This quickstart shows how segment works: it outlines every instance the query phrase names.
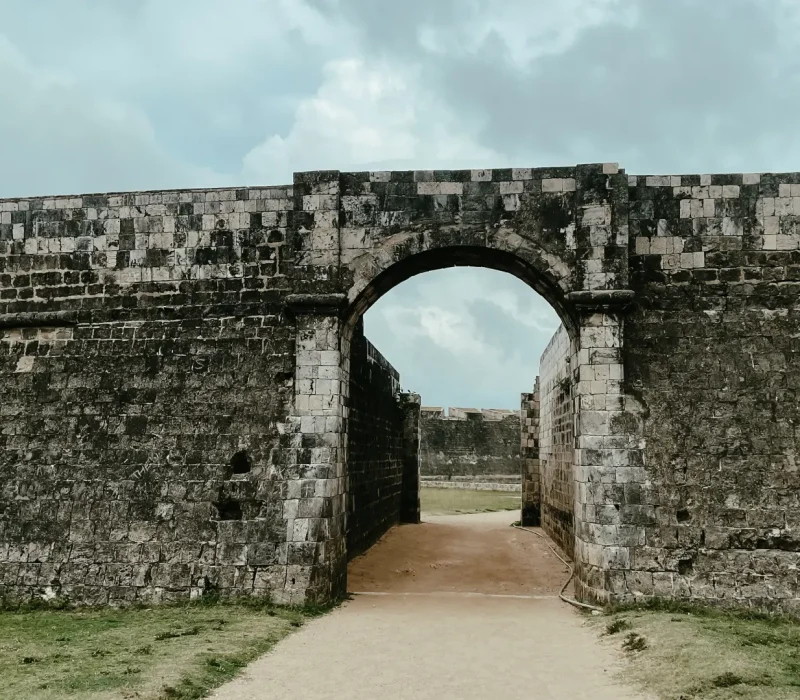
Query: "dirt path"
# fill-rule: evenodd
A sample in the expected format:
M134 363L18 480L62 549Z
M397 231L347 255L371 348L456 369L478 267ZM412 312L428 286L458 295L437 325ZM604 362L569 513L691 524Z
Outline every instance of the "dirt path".
M519 518L516 510L484 514L447 516L428 516L422 525L405 525L397 527L362 556L352 562L348 571L348 590L352 592L390 592L394 593L467 592L506 595L557 595L568 576L568 569L552 552L538 536L510 527L510 523Z
M381 698L399 700L651 700L648 696L616 685L611 677L620 660L598 642L577 613L556 597L566 577L565 568L537 536L510 528L516 512L480 515L431 517L421 526L399 526L349 568L349 590L364 592L327 616L315 620L247 668L244 674L212 695L216 700L355 700Z

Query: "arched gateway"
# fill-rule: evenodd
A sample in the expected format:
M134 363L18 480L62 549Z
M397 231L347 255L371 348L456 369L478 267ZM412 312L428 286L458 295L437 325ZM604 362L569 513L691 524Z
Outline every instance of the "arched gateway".
M348 536L367 523L371 539L399 517L413 520L419 503L409 498L376 525L362 510L349 524L357 456L348 452L366 430L355 413L363 367L387 368L364 340L358 320L378 297L415 273L456 265L481 265L515 274L548 300L564 323L541 359L541 480L530 458L524 514L530 522L538 520L575 559L578 597L590 601L667 597L799 612L800 536L800 173L630 176L612 163L563 168L296 174L293 186L145 192L0 200L0 599L65 598L84 603L169 600L204 594L271 596L277 603L325 600L344 592ZM397 374L383 373L384 386L394 392ZM397 484L400 457L390 464Z
M333 382L297 381L296 422L306 444L323 445L333 479L325 479L329 494L308 517L309 526L327 515L323 555L308 568L305 585L323 597L344 591L346 560L347 433L350 337L359 318L382 294L417 273L460 265L488 267L513 274L540 293L556 309L571 337L569 365L573 380L576 497L574 519L576 561L580 594L605 601L604 571L626 554L625 545L595 521L583 506L614 505L594 498L588 487L596 468L612 479L642 462L622 389L623 313L634 295L628 288L627 176L612 163L564 168L297 174L295 181L295 207L302 210L293 232L296 262L321 291L290 296L289 305L298 317L298 354L297 377L316 378L321 354L338 368ZM538 494L533 492L524 507L538 521Z

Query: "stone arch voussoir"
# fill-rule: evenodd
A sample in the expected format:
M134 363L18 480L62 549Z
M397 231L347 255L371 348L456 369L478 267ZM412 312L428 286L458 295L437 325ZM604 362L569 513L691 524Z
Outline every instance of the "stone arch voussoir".
M353 280L347 290L347 311L345 317L349 326L365 313L381 296L413 276L431 271L461 266L480 267L508 273L520 279L548 301L572 333L577 327L577 319L567 297L571 290L569 268L563 261L529 247L512 248L504 237L486 245L469 245L458 241L458 232L453 232L446 241L439 238L433 246L430 238L423 233L413 235L399 234L387 240L378 248L368 251L356 258L348 265L347 278Z

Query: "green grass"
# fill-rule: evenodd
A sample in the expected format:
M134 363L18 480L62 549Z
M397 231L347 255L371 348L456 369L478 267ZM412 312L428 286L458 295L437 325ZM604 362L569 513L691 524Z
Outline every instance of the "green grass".
M585 618L598 629L603 640L622 649L629 661L624 674L628 680L647 688L663 700L800 700L800 622L788 617L772 616L747 611L731 612L667 601L659 601L646 606L617 606L601 616Z
M489 491L479 490L427 488L423 486L420 490L421 509L422 513L432 515L446 515L491 512L506 510L518 510L521 506L521 495L517 492Z
M192 700L205 697L210 690L236 675L241 668L268 650L278 641L302 625L305 619L321 611L279 608L257 603L220 603L214 604L190 604L119 610L31 610L23 612L0 612L0 698L11 700L112 700L134 698L141 700Z

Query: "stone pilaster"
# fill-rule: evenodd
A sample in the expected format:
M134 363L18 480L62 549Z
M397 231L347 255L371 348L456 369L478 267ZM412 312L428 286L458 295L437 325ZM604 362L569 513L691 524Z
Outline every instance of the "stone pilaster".
M339 291L340 242L339 225L340 193L340 171L294 172L293 199L294 203L289 230L289 244L294 256L294 292L328 293Z
M412 393L401 393L398 398L403 412L403 471L401 492L400 519L401 523L419 523L421 518L420 491L420 424L421 402L420 395Z
M329 600L344 593L346 574L345 529L346 505L345 453L347 442L344 426L347 383L344 375L341 343L343 295L298 295L288 297L287 310L296 320L296 360L293 411L285 427L288 449L291 457L286 478L286 497L283 503L287 531L288 553L287 575L281 602L296 603Z
M576 170L576 224L574 237L577 255L573 289L592 291L626 289L628 277L628 203L627 178L615 163L577 165Z
M539 526L541 522L541 495L539 449L539 378L537 375L533 393L521 393L521 452L521 525L526 526Z
M645 531L638 519L637 508L626 505L625 496L628 484L644 483L645 477L637 438L632 434L630 416L626 413L623 386L623 314L631 301L632 293L624 290L605 292L585 292L574 294L571 300L581 315L579 338L573 344L573 361L575 389L575 447L574 466L576 594L581 599L604 603L614 598L608 572L629 570L631 565L631 549L644 543Z

